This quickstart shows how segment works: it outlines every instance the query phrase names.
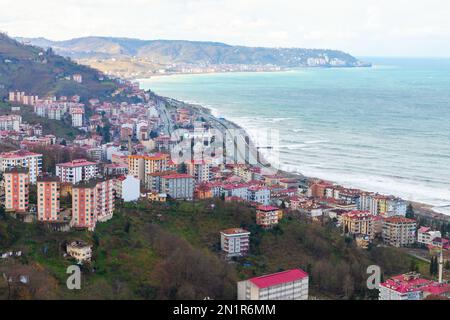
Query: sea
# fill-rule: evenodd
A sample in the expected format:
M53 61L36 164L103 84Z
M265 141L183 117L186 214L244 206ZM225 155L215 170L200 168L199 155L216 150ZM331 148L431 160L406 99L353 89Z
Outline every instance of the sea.
M280 169L336 182L349 187L399 196L407 200L433 205L435 211L450 215L450 59L375 58L365 57L361 60L373 63L372 68L305 68L280 72L236 73L160 76L140 80L141 87L161 95L209 107L215 116L225 118L243 127L257 141L261 130L273 130L279 133L277 147Z

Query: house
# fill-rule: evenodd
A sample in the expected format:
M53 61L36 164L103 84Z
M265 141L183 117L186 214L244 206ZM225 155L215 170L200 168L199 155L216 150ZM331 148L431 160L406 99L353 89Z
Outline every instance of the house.
M166 202L167 200L167 194L163 193L149 192L147 195L148 200L152 202Z
M92 246L83 241L74 241L67 244L66 250L67 254L77 260L78 263L89 262L91 261L92 255Z
M238 300L308 300L309 277L307 273L300 269L294 269L253 278L238 282L237 286L238 290Z

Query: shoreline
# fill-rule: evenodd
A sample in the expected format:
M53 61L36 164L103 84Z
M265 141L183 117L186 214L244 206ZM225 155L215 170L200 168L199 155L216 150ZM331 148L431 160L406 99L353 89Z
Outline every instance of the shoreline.
M241 73L245 74L249 74L256 73L254 74L267 73L278 73L293 72L298 70L319 69L352 69L369 68L373 68L377 66L373 64L365 66L345 66L339 67L335 66L331 67L313 66L298 67L290 68L282 68L279 70L247 70L227 71L205 72L176 73L168 73L156 74L149 77L148 78L134 77L129 78L129 80L138 81L138 82L143 81L150 80L156 78L170 77L179 76L200 75L233 74L237 74Z
M225 130L236 129L243 130L248 135L246 129L232 121L224 117L218 118L213 115L214 110L198 103L193 103L168 97L158 96L165 100L174 101L186 108L199 113L203 116L207 116L211 120L226 126ZM412 204L416 215L431 219L450 222L450 205L444 205L443 208L449 208L449 214L444 214L446 213L436 211L437 206L412 200L404 200ZM276 169L278 173L286 176L292 178L305 179L309 181L312 180L317 179L341 185L340 183L330 180L307 176L301 173L285 171L280 169ZM357 188L363 191L369 191L359 188ZM343 187L349 187L343 184L342 184ZM253 145L253 141L249 142ZM377 192L376 190L371 192ZM377 193L384 194L379 192Z
M234 129L240 129L247 133L246 129L234 122L222 116L219 118L213 114L218 112L204 105L200 102L190 102L167 97L159 96L165 100L175 101L183 106L193 110L203 115L207 114L207 118L212 121L226 127L225 130ZM429 218L446 221L450 222L450 204L434 205L429 203L412 200L404 200L412 204L419 215ZM326 181L346 187L359 189L363 191L396 196L395 193L384 193L377 190L370 191L362 187L358 187L350 186L349 184L341 183L324 178L319 178L305 175L300 172L285 171L277 168L277 172L287 176L310 180L317 179ZM151 79L139 79L140 82ZM156 95L159 94L152 92ZM251 140L250 143L254 143ZM205 74L209 75L210 73Z

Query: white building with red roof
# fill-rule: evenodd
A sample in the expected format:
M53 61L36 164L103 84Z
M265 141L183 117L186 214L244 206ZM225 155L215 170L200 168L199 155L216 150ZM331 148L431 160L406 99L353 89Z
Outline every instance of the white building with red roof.
M420 277L421 274L413 273L406 274L395 276L380 284L379 287L379 300L421 300L430 295L439 296L450 296L450 285L446 283L439 283L435 281L425 279Z
M261 276L238 282L237 286L238 290L238 300L308 300L309 275L301 269L295 269L267 275Z
M435 238L437 238L441 237L441 232L439 231L434 231L429 227L420 227L417 232L417 242L420 244L426 245L430 245Z
M29 173L29 180L32 184L36 183L37 177L41 174L42 168L42 154L35 153L23 150L16 150L18 151L0 153L0 172L4 172L8 168L20 167L27 168Z
M88 161L85 159L77 159L70 162L57 164L56 167L56 175L60 178L61 182L67 182L75 184L81 181L87 181L96 177L98 173L98 167L96 163Z

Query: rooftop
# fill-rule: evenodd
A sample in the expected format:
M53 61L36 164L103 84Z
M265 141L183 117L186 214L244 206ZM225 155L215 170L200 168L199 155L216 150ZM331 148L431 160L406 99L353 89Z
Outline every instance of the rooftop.
M269 287L299 280L308 277L307 273L300 269L294 269L290 270L281 272L262 276L249 279L251 282L261 289Z
M229 235L244 234L250 234L250 232L244 229L240 228L230 228L228 229L220 231L225 235Z
M56 165L58 166L71 167L75 167L91 165L96 165L96 163L88 161L89 160L83 159L77 159L70 162L64 163L60 163Z

